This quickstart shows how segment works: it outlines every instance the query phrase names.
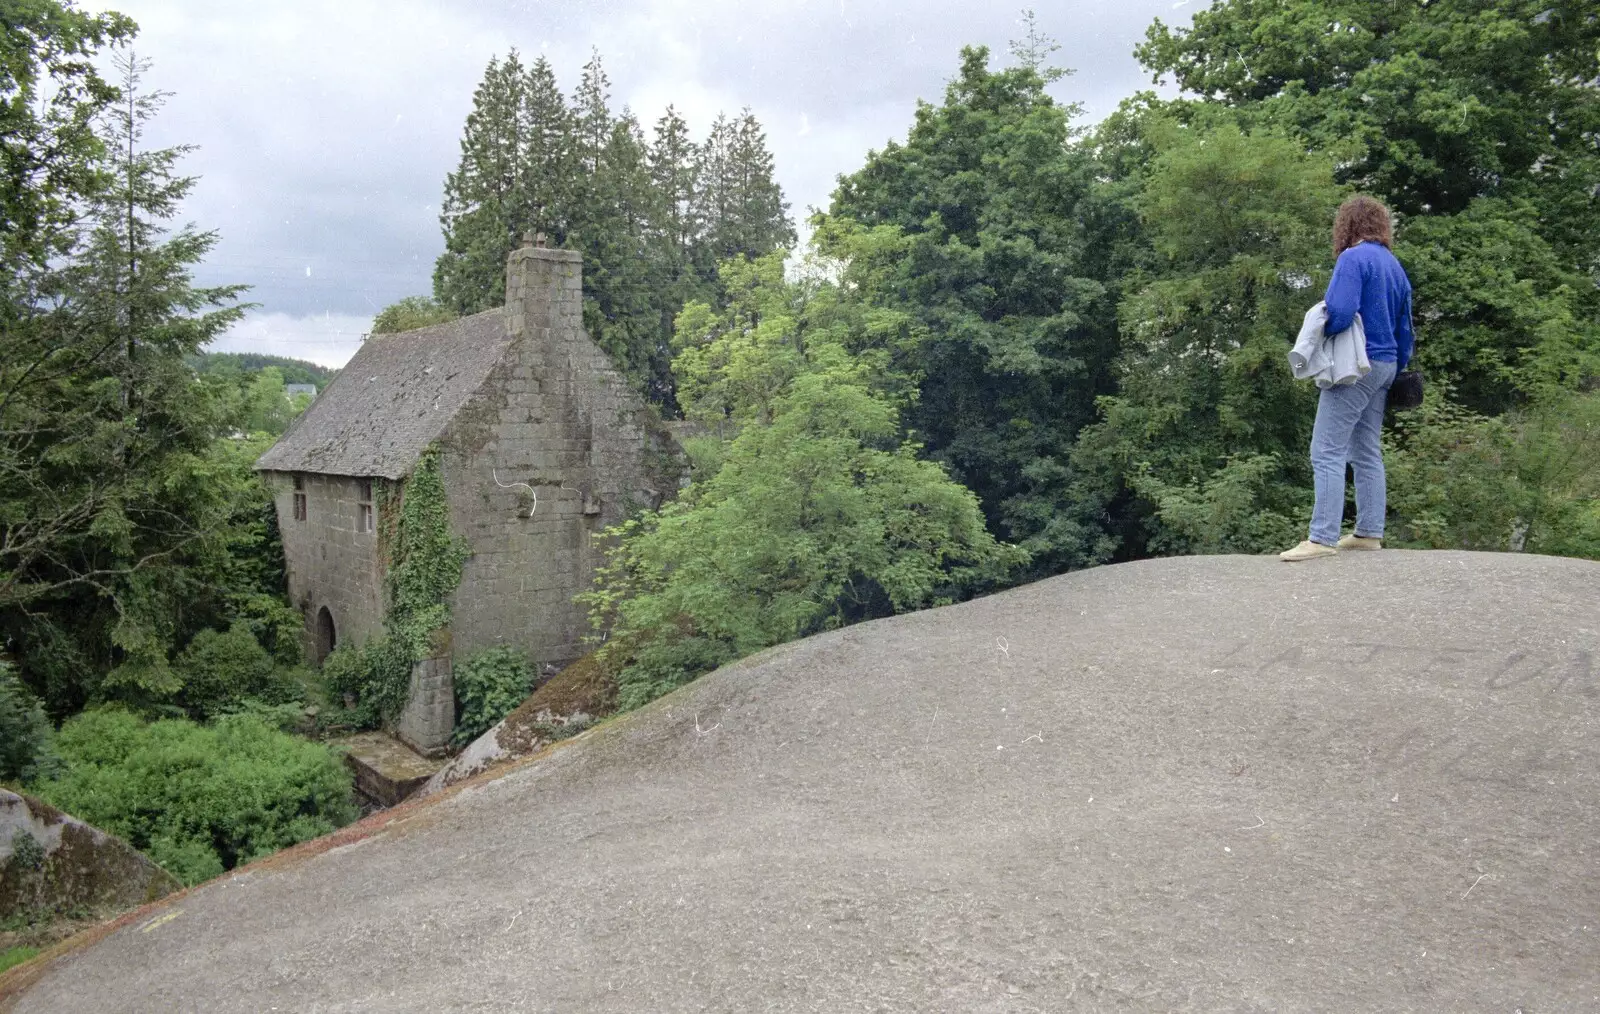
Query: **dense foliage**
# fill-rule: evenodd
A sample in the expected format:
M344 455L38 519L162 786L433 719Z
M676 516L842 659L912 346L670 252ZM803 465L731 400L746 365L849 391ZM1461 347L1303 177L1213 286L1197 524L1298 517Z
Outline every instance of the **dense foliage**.
M452 673L457 709L456 726L451 740L458 746L469 744L491 728L524 701L532 690L534 674L524 651L515 648L501 647L479 652L454 668Z
M1103 133L1103 151L1142 154L1156 148L1157 124L1174 121L1210 136L1230 122L1261 138L1282 137L1327 165L1340 192L1363 190L1388 202L1398 215L1396 251L1414 281L1419 363L1443 398L1400 428L1391 483L1398 535L1426 545L1459 545L1444 534L1478 531L1463 544L1492 548L1535 548L1582 551L1596 483L1592 458L1575 453L1561 469L1539 467L1554 432L1572 447L1592 446L1593 386L1600 367L1600 249L1596 243L1600 158L1593 141L1600 124L1600 16L1587 4L1530 2L1391 4L1367 0L1228 0L1197 14L1189 30L1153 24L1138 55L1157 76L1170 75L1187 93L1175 102L1131 102ZM1257 441L1247 438L1204 450L1198 441L1167 442L1259 471L1259 479L1240 473L1251 493L1225 513L1300 520L1304 508L1285 513L1269 487L1282 472L1260 461ZM1123 467L1120 482L1141 501L1135 510L1168 518L1205 498L1143 483L1134 468ZM1259 188L1254 182L1226 203L1185 198L1185 217L1198 221L1208 206L1230 210ZM1286 395L1240 417L1253 427L1291 403ZM1184 538L1163 520L1146 546L1159 552L1167 537ZM1328 261L1304 271L1319 293ZM1266 549L1275 542L1246 535L1237 548ZM1166 229L1174 206L1148 219ZM1326 222L1307 208L1304 223L1313 230Z
M621 706L634 707L713 667L764 647L850 622L936 604L999 580L1026 555L998 543L986 529L975 497L936 463L920 459L899 423L908 385L892 369L891 347L917 340L910 321L895 311L874 311L842 297L839 285L818 279L785 281L781 254L754 262L734 261L724 269L725 308L693 303L679 316L675 367L681 401L689 417L725 431L694 444L697 476L676 501L612 531L615 541L590 602L598 626L608 627L631 662L621 671Z
M190 885L295 843L325 834L356 818L349 773L329 748L276 730L249 716L234 716L205 727L179 718L148 723L125 710L105 709L88 711L64 723L57 742L68 769L62 776L35 784L32 789L53 805L126 840Z
M0 552L0 779L21 782L77 815L115 830L190 881L336 826L353 816L347 775L326 749L279 733L238 712L301 716L300 617L285 599L283 560L270 495L252 472L253 461L304 405L286 398L285 380L324 383L329 374L308 364L200 352L242 312L238 286L196 287L190 272L216 241L212 233L170 226L195 182L176 171L187 147L151 148L144 137L163 97L143 85L144 65L118 46L132 37L133 23L117 14L92 15L50 0L8 8L0 57L0 248L5 261L0 299ZM110 701L132 710L73 714ZM206 729L187 718L217 720Z
M942 106L920 104L908 139L871 154L858 172L841 178L831 209L817 220L820 250L850 264L856 292L870 305L905 313L926 331L924 339L898 350L898 367L917 378L920 397L907 409L906 420L933 459L948 463L955 478L978 494L994 532L1028 549L1036 575L1102 561L1111 550L1103 534L1076 509L1070 451L1075 433L1094 418L1094 398L1111 390L1110 366L1115 354L1117 277L1125 267L1115 251L1129 211L1110 205L1095 187L1095 165L1070 128L1079 107L1057 103L1045 90L1054 75L1036 64L991 71L982 48L965 50Z
M254 353L204 352L190 358L189 362L197 372L222 374L244 381L269 367L276 368L286 384L314 384L319 390L327 385L339 371L335 369L307 361L271 355Z
M1339 155L1338 180L1388 201L1405 222L1398 251L1424 299L1418 302L1419 358L1431 373L1450 378L1457 401L1480 412L1499 413L1550 386L1570 387L1595 374L1600 343L1600 292L1595 285L1600 155L1593 140L1600 129L1600 16L1582 0L1468 0L1398 5L1375 0L1231 0L1199 13L1188 31L1153 25L1139 54L1147 66L1199 97L1173 103L1175 115L1200 115L1219 105L1253 122L1271 126L1315 149Z
M184 690L170 663L173 653L200 629L227 627L257 590L229 583L228 576L244 576L234 550L249 541L265 497L248 467L261 446L228 437L243 428L246 400L237 385L189 366L200 347L238 317L237 287L195 288L188 271L214 243L213 234L166 227L194 183L174 171L183 148L149 149L142 136L161 99L141 85L142 65L123 53L114 56L120 87L99 80L86 59L95 44L126 36L132 26L114 16L94 17L46 3L29 7L51 12L26 31L11 23L4 152L38 161L6 175L14 217L5 224L4 354L0 356L0 631L17 660L19 673L55 716L70 714L91 700L120 699L146 707L174 702Z
M395 719L405 706L413 664L449 651L441 639L448 637L451 595L459 584L467 550L449 526L449 510L436 450L430 449L419 461L395 502L386 486L379 504L379 531L387 556L386 578L387 606L384 635L356 645L342 644L324 661L324 676L330 689L354 702L349 718L354 724L369 727Z
M429 297L411 296L385 308L376 316L372 325L371 334L376 335L402 332L446 322L457 317L457 312Z
M445 181L442 220L446 248L435 268L433 300L414 296L382 311L374 332L402 330L502 305L506 255L527 238L542 232L551 246L568 246L584 253L584 323L591 336L658 403L671 406L670 342L673 318L686 301L711 294L719 261L739 255L758 256L793 243L794 235L761 127L747 109L738 117L719 116L703 144L692 141L686 122L669 106L649 136L629 111L617 116L610 108L609 81L597 53L587 64L570 103L559 92L552 67L542 55L528 67L514 51L489 63L464 128L459 166Z
M49 772L56 762L53 744L53 729L40 703L15 676L8 665L0 663L0 782L18 783L32 780Z

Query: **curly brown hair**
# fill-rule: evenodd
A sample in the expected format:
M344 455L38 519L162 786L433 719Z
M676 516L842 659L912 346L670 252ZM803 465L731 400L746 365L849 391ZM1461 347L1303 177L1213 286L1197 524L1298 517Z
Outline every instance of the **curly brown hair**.
M1364 241L1374 241L1392 248L1392 229L1390 213L1386 206L1374 198L1359 195L1346 199L1338 209L1333 228L1333 250L1335 259L1346 250Z

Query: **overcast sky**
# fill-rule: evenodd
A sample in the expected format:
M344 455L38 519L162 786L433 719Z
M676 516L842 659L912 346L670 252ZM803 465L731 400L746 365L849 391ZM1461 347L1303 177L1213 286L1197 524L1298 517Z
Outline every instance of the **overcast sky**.
M350 356L378 310L403 296L430 293L432 264L443 247L437 213L445 175L456 165L463 122L488 59L511 49L548 56L569 94L592 47L598 47L612 82L614 109L629 106L648 127L673 102L700 137L718 111L750 106L766 130L795 220L827 202L837 175L859 169L867 152L908 131L917 99L940 100L964 44L985 43L1003 61L1024 3L939 0L379 0L125 0L84 6L121 10L140 24L136 53L154 61L146 84L173 93L152 132L152 142L198 144L182 168L200 179L183 218L220 233L221 241L198 274L204 282L244 282L260 307L215 348L276 353L339 366ZM1059 99L1083 102L1090 123L1151 82L1130 54L1153 17L1181 24L1202 0L1033 0L1041 27L1061 43L1056 62L1077 71L1052 89Z

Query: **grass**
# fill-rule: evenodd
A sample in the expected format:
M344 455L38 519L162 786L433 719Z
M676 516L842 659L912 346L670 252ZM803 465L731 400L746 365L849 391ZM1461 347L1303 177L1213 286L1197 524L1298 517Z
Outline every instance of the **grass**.
M39 953L39 949L32 947L13 947L0 952L0 974L5 971L30 959Z

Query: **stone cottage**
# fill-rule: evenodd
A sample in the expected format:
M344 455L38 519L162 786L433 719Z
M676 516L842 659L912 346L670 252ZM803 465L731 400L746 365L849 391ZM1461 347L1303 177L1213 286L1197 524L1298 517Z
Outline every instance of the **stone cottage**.
M645 403L582 328L581 254L528 244L508 258L506 306L440 325L370 338L290 429L255 465L274 490L292 601L304 612L309 651L319 663L338 643L359 643L384 631L385 561L380 545L383 503L393 503L426 450L436 446L453 530L471 550L453 601L448 656L419 664L412 676L411 699L396 731L409 745L433 753L446 745L455 719L449 663L502 644L523 649L537 669L564 664L582 654L588 619L572 597L589 587L601 555L590 536L677 487L674 446Z

